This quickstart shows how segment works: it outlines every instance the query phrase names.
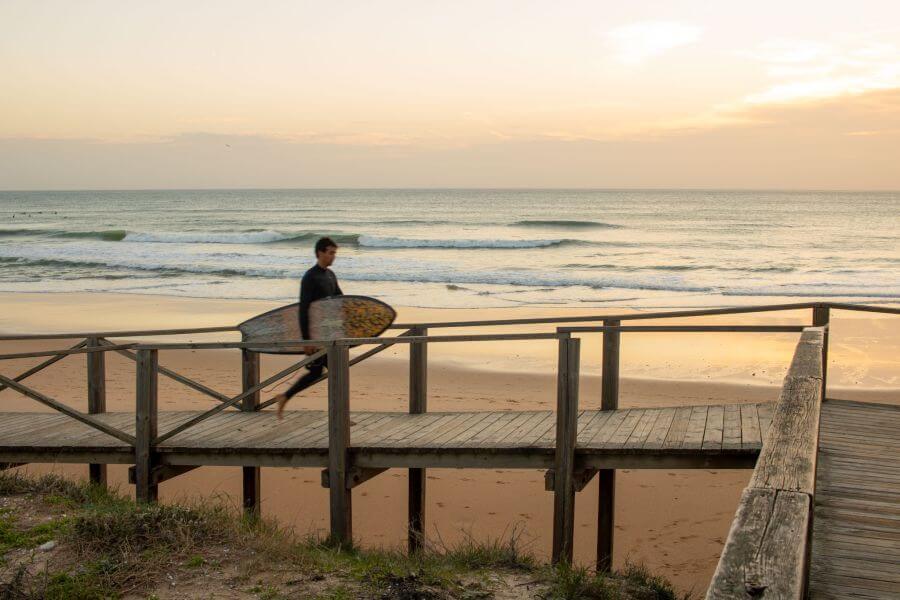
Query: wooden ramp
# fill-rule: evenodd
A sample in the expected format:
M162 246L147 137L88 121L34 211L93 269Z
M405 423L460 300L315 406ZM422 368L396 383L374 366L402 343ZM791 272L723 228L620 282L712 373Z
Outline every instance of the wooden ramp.
M410 413L360 412L351 414L350 452L359 467L469 467L548 468L553 465L556 435L556 414L551 411ZM752 468L772 418L772 403L579 412L576 451L578 467L699 468L712 466ZM226 410L156 446L162 464L203 465L324 466L328 465L328 417L325 411L288 411L280 422L272 411L244 412ZM5 413L0 425L0 462L88 462L134 464L134 449L118 439L57 413ZM133 436L135 429L135 413L103 413L95 417ZM161 434L198 415L195 411L159 412L158 425Z
M896 406L830 400L822 403L810 566L809 597L815 599L860 598L900 598L900 406Z

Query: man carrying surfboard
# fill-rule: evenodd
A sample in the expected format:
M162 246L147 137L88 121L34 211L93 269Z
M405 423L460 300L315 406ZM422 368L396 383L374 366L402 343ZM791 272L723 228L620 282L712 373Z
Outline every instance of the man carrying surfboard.
M343 295L334 272L329 268L335 260L338 246L330 237L323 237L315 243L316 264L305 273L301 281L300 292L299 317L302 339L310 339L309 308L311 303L324 298ZM322 374L327 365L327 357L323 356L307 365L308 372L293 383L287 391L276 396L278 419L282 418L285 405L294 395L313 384ZM311 356L319 349L315 346L304 346L304 352Z

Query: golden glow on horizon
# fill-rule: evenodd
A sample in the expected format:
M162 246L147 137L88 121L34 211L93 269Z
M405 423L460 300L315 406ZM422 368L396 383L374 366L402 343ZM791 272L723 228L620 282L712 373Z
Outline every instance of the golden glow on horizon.
M890 1L845 3L763 1L752 6L696 0L639 6L610 2L337 2L325 4L298 2L162 2L142 4L13 0L0 4L0 138L6 145L44 140L136 144L169 143L189 135L251 136L277 145L286 142L351 147L389 147L404 152L509 145L554 142L633 143L703 131L726 133L754 125L771 127L773 141L794 133L801 111L848 115L820 125L838 136L862 139L897 137L895 90L900 90L900 3ZM850 166L859 187L874 185L860 168ZM792 122L778 120L790 111Z

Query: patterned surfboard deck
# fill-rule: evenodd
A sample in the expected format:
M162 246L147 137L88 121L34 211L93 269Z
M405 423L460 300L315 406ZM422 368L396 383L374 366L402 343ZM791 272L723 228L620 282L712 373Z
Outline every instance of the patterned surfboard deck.
M375 337L383 333L396 317L396 312L388 305L373 298L362 296L340 296L316 301L310 305L310 334L315 339L332 339L352 337ZM295 303L256 316L238 325L244 342L293 340L302 338L299 325L299 304ZM295 347L265 347L258 349L259 352L285 354L303 354L302 346Z

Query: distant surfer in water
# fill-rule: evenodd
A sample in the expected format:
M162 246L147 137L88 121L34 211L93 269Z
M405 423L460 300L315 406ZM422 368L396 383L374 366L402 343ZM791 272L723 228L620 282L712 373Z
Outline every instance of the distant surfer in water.
M330 237L323 237L315 243L316 264L305 273L301 281L300 292L299 315L300 327L303 339L310 340L308 311L312 302L328 297L344 295L333 271L329 268L334 262L338 246ZM278 419L282 418L285 405L294 395L313 384L322 374L327 365L327 357L323 356L307 365L308 372L291 385L287 391L276 396ZM311 356L319 349L315 346L304 346L304 352Z

